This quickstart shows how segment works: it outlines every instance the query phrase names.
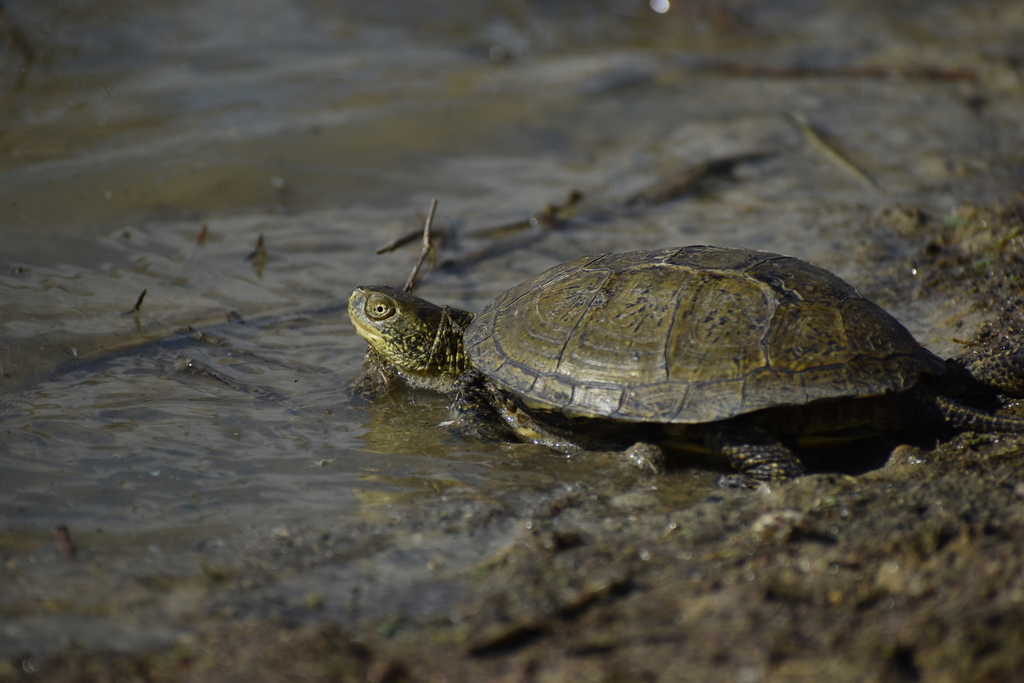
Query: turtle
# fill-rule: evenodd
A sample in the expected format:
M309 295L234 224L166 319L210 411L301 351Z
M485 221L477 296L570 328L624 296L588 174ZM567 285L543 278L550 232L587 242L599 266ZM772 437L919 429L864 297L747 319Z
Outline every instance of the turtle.
M387 286L357 286L348 302L354 328L382 358L386 372L409 385L450 395L449 418L444 424L456 432L481 439L542 443L562 451L621 450L637 463L660 468L666 449L683 440L700 442L734 471L728 483L785 480L809 471L792 444L792 437L863 430L894 432L947 424L955 429L994 432L1023 432L1024 418L1000 416L960 402L970 389L1024 396L1024 352L1017 348L972 360L943 359L922 346L900 322L835 274L796 257L743 248L687 246L683 247L583 256L554 267L500 294L477 314L433 303Z

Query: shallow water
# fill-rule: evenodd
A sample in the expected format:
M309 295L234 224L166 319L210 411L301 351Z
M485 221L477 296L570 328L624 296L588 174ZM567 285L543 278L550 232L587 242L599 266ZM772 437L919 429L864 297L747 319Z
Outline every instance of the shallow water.
M928 345L941 354L955 351L956 321L977 322L955 301L902 298L887 287L892 276L912 278L909 265L921 242L906 239L882 210L917 205L940 216L961 202L1003 198L1021 186L1024 110L1013 28L1024 20L1014 2L885 10L886 3L678 4L663 15L641 2L327 3L310 0L42 3L5 1L35 51L23 88L15 87L21 56L11 48L2 56L7 94L0 120L0 654L46 651L76 637L95 647L160 642L175 631L161 620L177 614L165 601L152 608L147 621L131 601L150 595L137 577L154 563L169 575L189 578L199 548L248 533L264 539L291 525L331 528L449 496L486 496L489 490L548 490L565 480L629 490L640 475L600 469L533 449L463 443L437 427L444 405L428 397L371 407L347 391L366 347L349 328L343 302L355 284L403 282L416 247L381 256L372 252L385 241L416 228L432 197L439 198L438 227L456 233L445 254L469 252L487 242L467 235L473 229L521 220L581 189L586 199L562 228L463 268L438 269L423 281L420 294L475 311L504 288L565 259L592 252L711 242L775 250L805 257L838 272L889 307ZM625 207L635 193L678 169L732 154L767 153L704 183L695 195L656 206ZM728 64L842 68L851 65L939 66L946 77L769 77L730 72ZM700 500L714 481L713 472L677 472L655 486L666 506ZM871 179L871 184L823 156L785 114L799 112ZM54 524L67 524L83 549L70 571L54 545ZM247 258L262 234L267 257ZM117 597L126 580L140 596Z

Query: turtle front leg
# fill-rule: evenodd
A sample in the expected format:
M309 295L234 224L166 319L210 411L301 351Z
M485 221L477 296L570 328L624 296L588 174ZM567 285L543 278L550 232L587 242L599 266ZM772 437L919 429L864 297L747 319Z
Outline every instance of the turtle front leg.
M462 375L455 381L453 398L449 408L449 418L441 425L453 432L485 442L515 442L519 440L518 436L502 417L500 410L495 403L495 390L481 373L472 369Z
M540 444L564 453L578 453L588 450L573 436L539 420L512 398L506 395L477 370L470 370L459 377L454 386L454 395L449 411L449 419L442 425L454 432L483 441L498 442L518 442ZM639 462L646 453L639 451L633 460Z
M505 395L477 370L470 370L459 377L454 386L454 395L449 410L449 419L442 425L452 431L484 442L518 442L542 444L563 452L573 452L581 450L574 440L539 422L513 400Z
M638 442L624 451L605 452L592 450L572 435L539 420L515 401L503 393L478 371L470 370L459 377L454 386L454 394L449 410L449 419L441 425L463 436L486 442L518 442L539 444L566 454L606 454L640 469L657 473L664 472L665 457L663 449L655 443Z
M723 476L718 483L729 486L750 486L762 481L784 480L804 475L806 470L794 453L775 436L754 426L729 424L707 424L703 429L703 441L715 454L726 459L740 474Z

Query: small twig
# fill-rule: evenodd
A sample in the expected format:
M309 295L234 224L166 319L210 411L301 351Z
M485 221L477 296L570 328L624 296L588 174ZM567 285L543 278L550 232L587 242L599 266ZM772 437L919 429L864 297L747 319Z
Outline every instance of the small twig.
M869 188L876 191L880 190L877 184L861 170L822 139L800 112L788 112L787 115L799 128L808 142L825 157Z
M266 248L265 249L264 237L263 233L260 233L256 244L249 254L246 256L246 260L266 259L268 255Z
M467 237L479 238L483 237L492 238L501 237L507 234L538 227L556 228L559 220L571 214L571 209L575 208L583 198L583 193L573 188L564 203L558 204L549 204L541 211L528 218L505 224L479 229L466 233Z
M423 227L422 234L422 244L423 244L419 258L412 270L403 289L406 292L411 292L421 267L432 248L430 237L430 231L438 201L435 197L431 202L430 208Z
M495 241L480 248L444 260L439 267L446 269L460 269L525 246L532 245L545 234L558 227L558 222L572 212L584 197L579 190L572 190L564 203L559 205L551 204L544 210L525 220L478 230L469 234L474 237L488 237Z
M972 347L980 345L980 342L976 340L966 340L960 339L956 337L952 337L951 340L955 343L959 345Z
M422 237L422 227L418 228L399 237L392 239L377 249L374 253L379 254L387 253L395 250ZM446 231L432 226L431 229L431 236L437 250L443 247L443 239L446 235ZM421 227L425 220L425 215L417 209L416 214L417 220Z
M389 241L377 249L375 253L379 255L393 251L421 237L422 233L422 227L416 230Z
M178 359L178 366L175 372L180 372L198 377L205 377L221 383L235 390L261 399L276 400L282 397L276 391L240 381L195 359L186 357Z
M474 250L444 259L439 266L442 270L459 270L476 264L482 261L508 254L511 251L533 245L549 231L535 225L527 232L511 235Z
M681 170L669 177L651 186L632 195L624 201L626 205L646 204L650 205L663 203L679 197L693 188L696 184L710 173L710 165L706 162L701 162L693 166Z
M537 227L539 222L535 215L526 219L522 219L503 224L486 227L467 232L465 236L473 238L484 238L499 239L511 234L532 228Z
M722 175L731 172L734 167L742 162L758 160L776 153L771 151L757 151L706 160L682 169L627 198L624 203L628 206L640 204L655 205L673 200L693 190L700 181L709 176Z
M253 270L259 278L262 278L262 273L269 259L269 255L265 247L264 238L263 233L260 233L256 244L250 253L246 256L246 260L251 261Z
M742 76L756 76L774 78L799 78L803 77L842 78L869 78L876 79L899 78L910 80L973 81L978 77L975 71L968 69L949 69L940 67L890 66L850 66L828 67L800 66L774 66L744 63L710 65L702 70L722 72Z
M63 524L58 524L54 529L57 543L64 557L69 560L73 559L76 554L77 549L71 538L69 530L67 526Z
M133 307L127 311L123 312L121 315L124 317L135 315L137 315L140 311L142 303L147 293L147 289L144 289L138 297Z

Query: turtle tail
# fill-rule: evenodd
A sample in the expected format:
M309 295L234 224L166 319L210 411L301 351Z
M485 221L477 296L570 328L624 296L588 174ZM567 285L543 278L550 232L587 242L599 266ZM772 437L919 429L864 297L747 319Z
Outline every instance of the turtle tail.
M933 396L935 408L946 422L958 430L992 433L1017 433L1024 432L1024 419L1015 417L997 415L963 405L935 392Z

